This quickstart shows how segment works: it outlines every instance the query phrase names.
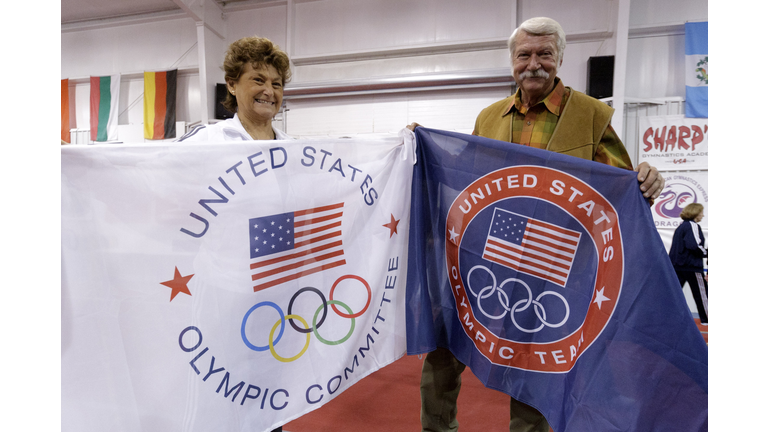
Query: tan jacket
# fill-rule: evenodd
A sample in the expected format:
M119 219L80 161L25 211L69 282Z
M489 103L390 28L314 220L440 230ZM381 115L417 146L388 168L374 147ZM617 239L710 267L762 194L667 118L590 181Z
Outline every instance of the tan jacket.
M569 88L570 94L546 149L552 151L594 161L595 152L609 124L614 111L613 108L593 98ZM514 102L514 95L488 106L478 115L473 134L493 139L511 142L512 132L511 115L503 115ZM585 126L591 124L591 128Z

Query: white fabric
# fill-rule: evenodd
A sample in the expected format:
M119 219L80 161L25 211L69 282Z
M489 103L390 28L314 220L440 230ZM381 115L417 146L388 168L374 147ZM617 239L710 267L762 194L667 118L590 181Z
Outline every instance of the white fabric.
M693 234L695 240L698 247L702 253L707 254L707 250L706 250L705 246L702 245L702 239L700 238L699 231L699 226L696 222L692 221L688 221L688 222L691 226L691 230Z
M708 82L698 77L702 74L697 69L701 66L697 65L704 60L707 54L691 54L685 56L685 85L691 87L708 87ZM705 63L703 67L707 67L709 66Z
M62 146L61 426L64 431L268 431L325 404L364 377L405 354L405 289L413 150L410 139L391 137L375 139L351 139L73 146ZM340 228L345 264L255 292L250 256L253 219L314 208L343 202ZM344 302L353 313L340 304L328 304L326 319L316 333L301 334L278 316L278 308L300 328L322 321L323 303L316 291L306 290L291 300L303 288L315 288L328 300ZM182 278L190 295L162 283ZM363 311L346 341L331 345L349 333L353 319L341 317ZM225 135L236 128L219 127L208 130Z
M236 112L233 118L221 121L213 124L201 126L192 130L177 140L181 142L204 142L227 141L248 141L253 139L244 128ZM287 140L293 138L277 128L272 127L277 140Z
M107 141L113 141L118 140L118 127L119 107L121 76L120 74L111 75L110 86L111 97L110 102L110 109L107 124Z
M697 169L708 170L708 118L690 118L683 115L665 115L663 116L642 116L638 118L637 136L638 144L638 163L647 162L666 174L672 174L665 171L677 171Z
M699 272L696 272L697 287L690 286L690 290L696 289L698 290L702 303L705 312L709 315L708 308L708 296L705 288L705 284L703 278L703 273Z

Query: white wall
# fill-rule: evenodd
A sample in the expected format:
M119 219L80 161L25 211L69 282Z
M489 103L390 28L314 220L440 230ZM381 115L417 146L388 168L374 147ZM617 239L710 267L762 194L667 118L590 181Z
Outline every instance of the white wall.
M176 18L149 23L133 24L76 31L61 31L61 79L70 78L70 105L74 105L74 116L70 114L72 128L89 128L89 108L90 88L89 77L122 73L120 92L118 125L134 124L140 126L143 122L143 71L159 71L179 68L177 100L177 120L199 121L199 85L196 76L182 70L198 68L196 26L190 18Z
M344 135L374 133L396 133L409 123L415 121L432 128L471 133L477 113L485 107L505 96L505 90L480 88L472 89L454 90L450 92L440 91L428 91L405 94L381 94L296 100L287 102L289 110L285 116L288 128L295 137L308 137L318 135Z
M683 57L685 48L684 29L680 26L687 21L708 21L708 7L706 1L698 0L632 0L630 11L630 23L631 35L628 45L627 80L628 86L626 95L639 98L650 98L679 96L683 98L685 94L684 65Z
M505 43L517 23L534 16L547 15L561 22L569 39L560 76L566 84L582 92L586 89L588 57L615 54L618 0L387 0L295 0L237 9L225 9L225 46L243 36L257 35L268 37L286 50L294 63L293 80L287 88L343 82L362 83L394 78L460 73L471 76L509 73L509 59ZM61 34L61 77L75 79L70 94L75 106L77 127L88 127L88 75L125 74L121 88L119 124L141 124L143 117L143 70L180 69L176 120L192 123L200 120L197 37L196 25L192 19L178 14L172 18L125 25L117 22L104 28L92 26L66 27ZM480 108L509 94L509 85L483 89L469 87L431 91L305 99L287 99L285 121L287 132L298 136L382 132L415 121L431 127L469 131ZM707 0L631 0L626 97L684 97L684 81L682 75L684 49L683 22L707 20Z
M708 2L700 0L632 0L631 4L630 19L630 27L635 28L654 25L679 24L688 21L706 21L708 18Z
M232 12L225 15L225 22L227 26L227 31L225 37L225 41L227 46L240 38L252 36L259 36L268 38L285 50L287 47L287 10L285 6L268 6L255 9Z
M148 23L125 25L79 31L62 31L61 43L62 59L61 70L62 78L72 78L105 75L120 73L134 73L149 70L163 70L172 66L185 67L196 67L198 63L197 53L194 49L185 55L188 50L196 44L196 27L193 21L187 18L174 18L166 20Z

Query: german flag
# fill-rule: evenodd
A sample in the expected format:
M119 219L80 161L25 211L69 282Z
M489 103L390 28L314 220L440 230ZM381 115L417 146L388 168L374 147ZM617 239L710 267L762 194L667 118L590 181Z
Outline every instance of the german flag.
M144 138L153 140L176 138L176 102L177 70L159 72L144 72Z

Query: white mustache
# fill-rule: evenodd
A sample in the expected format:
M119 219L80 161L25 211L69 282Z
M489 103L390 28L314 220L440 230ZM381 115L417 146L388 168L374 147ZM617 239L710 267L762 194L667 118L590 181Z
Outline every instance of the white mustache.
M524 71L524 72L520 74L520 79L533 78L541 78L548 79L550 75L545 71L542 69L536 69L538 70L530 71Z

